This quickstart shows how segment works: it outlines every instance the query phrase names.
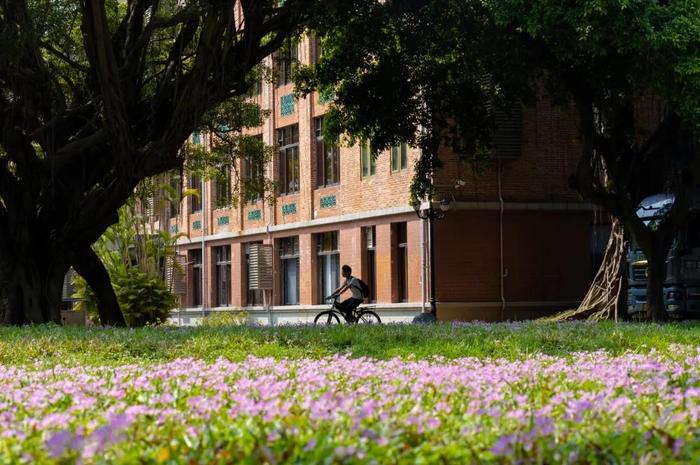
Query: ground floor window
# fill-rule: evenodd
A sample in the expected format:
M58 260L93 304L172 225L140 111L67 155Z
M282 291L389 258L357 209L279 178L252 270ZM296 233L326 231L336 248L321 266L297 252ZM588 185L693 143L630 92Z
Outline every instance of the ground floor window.
M264 291L261 289L251 289L250 286L251 264L250 257L250 246L254 244L260 244L263 242L258 242L254 243L250 243L246 248L246 261L248 273L246 273L247 277L246 290L247 288L247 306L262 306L264 303Z
M299 304L299 242L298 237L282 238L280 244L280 257L282 272L282 293L283 297L282 301L284 305L295 305Z
M192 274L191 272L192 279L191 283L192 301L192 306L202 306L202 251L198 249L189 251L189 259L191 266Z
M319 234L317 236L318 272L319 296L319 301L322 302L325 297L329 295L339 286L340 278L340 269L338 245L338 233L335 231Z
M365 228L365 242L366 264L367 274L364 278L370 289L370 294L368 298L370 302L376 302L376 287L377 283L376 278L376 230L375 226Z
M230 305L231 275L231 250L230 246L215 247L216 261L216 295L217 297L216 306L226 306Z
M408 259L407 236L407 223L394 223L397 242L397 266L396 270L397 274L398 294L398 302L408 302Z

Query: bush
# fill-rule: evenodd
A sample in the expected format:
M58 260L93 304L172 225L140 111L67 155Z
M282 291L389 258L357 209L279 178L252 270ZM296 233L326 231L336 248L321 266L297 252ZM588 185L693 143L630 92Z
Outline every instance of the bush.
M177 305L176 297L169 290L166 283L159 276L149 276L137 268L131 267L118 268L119 272L112 275L112 283L122 312L128 326L137 327L162 323L166 321L171 309ZM99 317L94 293L92 291L82 278L78 277L75 282L77 298L85 299L77 305L78 309L86 309L90 320L99 325Z
M229 311L224 312L215 312L204 317L201 322L202 327L212 328L236 326L239 326L251 323L251 319L248 313L244 311L237 312Z

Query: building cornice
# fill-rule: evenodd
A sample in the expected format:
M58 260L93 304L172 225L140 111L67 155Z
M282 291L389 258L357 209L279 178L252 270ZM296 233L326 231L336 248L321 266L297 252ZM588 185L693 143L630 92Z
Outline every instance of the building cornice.
M329 217L319 218L307 221L300 221L284 224L272 225L268 228L254 228L241 231L223 232L216 234L208 235L203 238L205 242L263 235L286 231L303 229L348 222L367 220L377 218L414 213L413 207L406 205ZM594 209L594 205L590 203L574 202L506 202L503 210L510 211L589 211ZM456 201L451 204L450 211L479 211L498 210L500 206L499 202L474 202ZM192 239L186 237L178 240L177 245L201 244L202 238L198 237Z

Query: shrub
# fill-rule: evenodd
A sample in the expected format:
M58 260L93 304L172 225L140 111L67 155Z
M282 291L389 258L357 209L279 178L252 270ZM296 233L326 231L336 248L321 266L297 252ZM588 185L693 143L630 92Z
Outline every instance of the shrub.
M215 312L204 317L201 322L202 327L212 328L236 326L239 326L251 323L250 315L244 311L238 311L236 312L230 311L224 312Z
M166 321L170 311L177 305L176 297L169 290L166 283L159 276L150 276L135 267L123 267L111 275L112 283L121 309L128 326L135 327L162 323ZM94 293L92 291L82 278L78 277L76 281L76 297L85 299L77 304L78 310L85 309L92 322L99 323L99 317Z

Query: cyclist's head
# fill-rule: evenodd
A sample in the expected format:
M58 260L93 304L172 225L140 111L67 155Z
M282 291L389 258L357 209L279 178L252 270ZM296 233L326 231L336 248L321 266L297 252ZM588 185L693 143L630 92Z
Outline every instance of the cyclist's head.
M348 265L343 265L342 268L342 275L347 278L347 277L351 276L352 272L352 268Z

